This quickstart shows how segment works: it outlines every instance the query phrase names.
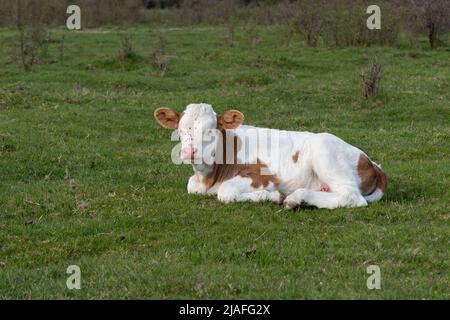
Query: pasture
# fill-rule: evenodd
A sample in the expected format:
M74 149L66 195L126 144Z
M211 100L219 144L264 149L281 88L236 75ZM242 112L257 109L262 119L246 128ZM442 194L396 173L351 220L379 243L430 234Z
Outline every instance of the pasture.
M450 191L449 153L450 49L446 46L430 52L424 39L423 47L404 49L383 47L309 48L300 41L286 41L275 27L259 27L259 42L251 44L245 29L237 28L233 45L224 45L226 29L222 27L205 27L162 29L142 27L111 27L73 32L62 29L53 30L45 61L26 71L13 62L17 33L6 29L0 30L0 298L79 298L83 299L156 298L353 299L449 299ZM389 179L387 196L366 208L329 210L303 209L290 212L273 203L240 203L224 205L215 198L188 194L185 187L193 168L172 164L170 154L175 142L170 140L170 131L162 129L153 119L153 111L159 106L169 106L180 111L191 102L208 102L219 112L232 108L242 111L248 124L282 129L332 133L363 150L375 161L381 164ZM384 64L381 90L377 98L368 102L363 99L359 74L375 56ZM164 39L165 52L170 58L167 74L160 78L151 62L151 51L160 44L160 36ZM381 270L381 290L369 290L366 286L368 265L378 265ZM79 265L81 270L81 290L67 290L68 265ZM132 39L134 54L124 61L118 58L121 40L126 34ZM61 62L59 39L64 38L64 54Z

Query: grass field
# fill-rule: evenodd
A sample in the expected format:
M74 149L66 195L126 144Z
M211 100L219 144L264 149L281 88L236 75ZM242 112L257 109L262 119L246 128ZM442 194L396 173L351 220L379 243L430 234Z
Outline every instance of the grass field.
M308 48L299 41L287 42L275 28L260 28L260 43L250 46L244 29L238 29L234 47L224 46L225 27L204 27L180 29L111 28L72 32L61 29L51 31L55 40L65 35L64 61L59 61L59 43L50 44L47 63L34 66L28 73L12 62L12 31L0 29L0 298L273 298L277 299L346 298L355 299L398 298L417 299L450 299L450 213L449 200L450 178L449 153L450 49L443 47L431 52L425 48L401 49L382 47L358 48ZM232 107L245 113L247 124L293 130L333 133L368 153L373 160L382 164L390 183L387 195L383 200L366 208L329 210L304 209L288 213L273 203L241 203L225 205L213 198L186 194L186 184L193 168L171 164L170 151L177 142L170 141L170 132L159 127L153 119L153 110L160 106L170 106L180 111L190 102L208 102L220 112ZM375 55L384 65L381 93L374 102L364 102L359 84L359 74ZM148 57L162 35L167 42L166 52L173 57L167 75L159 78ZM131 35L137 55L127 62L117 59L121 36ZM66 268L74 264L81 267L81 290L68 290ZM381 290L368 290L366 267L375 264L381 268Z

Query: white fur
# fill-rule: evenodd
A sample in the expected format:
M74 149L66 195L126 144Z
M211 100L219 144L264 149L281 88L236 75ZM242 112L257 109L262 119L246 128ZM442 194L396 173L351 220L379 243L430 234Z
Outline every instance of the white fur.
M189 193L217 194L218 199L224 202L241 201L268 201L280 202L280 193L287 196L284 202L286 208L293 208L301 204L305 204L323 208L333 209L339 207L351 207L366 206L368 202L380 200L383 194L379 188L369 196L363 197L359 188L360 180L357 171L358 156L365 153L332 134L324 133L296 132L262 128L243 125L232 131L244 143L244 147L239 151L238 156L242 163L254 163L258 160L267 165L270 174L275 174L282 182L276 189L272 182L266 188L262 187L256 189L251 186L251 179L237 176L207 191L200 181L212 170L212 166L204 163L194 164L195 175L189 179L188 188ZM216 119L216 114L210 105L204 104L190 104L180 122L179 131L198 130L202 131L215 128L217 124ZM204 142L194 138L192 134L186 133L181 140L183 145L191 144L205 148L210 148L216 142ZM328 186L331 192L321 192L322 186ZM267 144L269 136L278 143ZM298 152L298 162L293 161L293 155Z
M279 202L281 197L280 193L275 189L271 182L266 188L261 187L257 189L251 186L252 181L250 178L246 178L239 176L235 177L226 181L221 184L217 191L217 196L219 200L224 202L243 201L254 201L252 202L268 201Z
M364 197L368 203L379 201L383 196L384 195L382 191L383 190L381 190L377 188L373 193Z
M207 190L205 184L202 183L199 179L197 175L193 175L189 180L188 182L187 189L188 193L193 194L205 194Z

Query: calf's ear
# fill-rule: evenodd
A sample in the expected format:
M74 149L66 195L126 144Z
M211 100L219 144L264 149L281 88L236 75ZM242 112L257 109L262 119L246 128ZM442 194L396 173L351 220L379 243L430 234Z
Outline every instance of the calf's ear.
M217 125L218 129L232 129L236 128L242 124L244 120L244 116L240 111L236 110L228 110L223 113L223 115L218 115L217 118Z
M154 111L154 116L156 120L162 127L170 129L175 129L177 128L182 115L170 108L159 108Z

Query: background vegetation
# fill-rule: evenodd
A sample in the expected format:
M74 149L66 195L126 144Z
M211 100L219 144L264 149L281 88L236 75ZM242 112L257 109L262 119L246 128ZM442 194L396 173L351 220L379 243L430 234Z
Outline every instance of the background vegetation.
M200 24L215 24L252 23L260 25L280 25L290 35L301 34L309 46L316 46L319 41L335 46L382 44L394 44L401 34L406 42L415 42L412 36L419 35L427 35L432 49L439 44L439 35L448 32L450 27L450 7L447 0L381 0L376 3L382 8L383 31L369 31L365 25L365 9L373 2L362 0L155 0L3 0L0 4L0 26L44 25L49 26L56 26L65 24L67 5L76 4L82 8L84 28L108 24L137 24L175 26L188 26Z

